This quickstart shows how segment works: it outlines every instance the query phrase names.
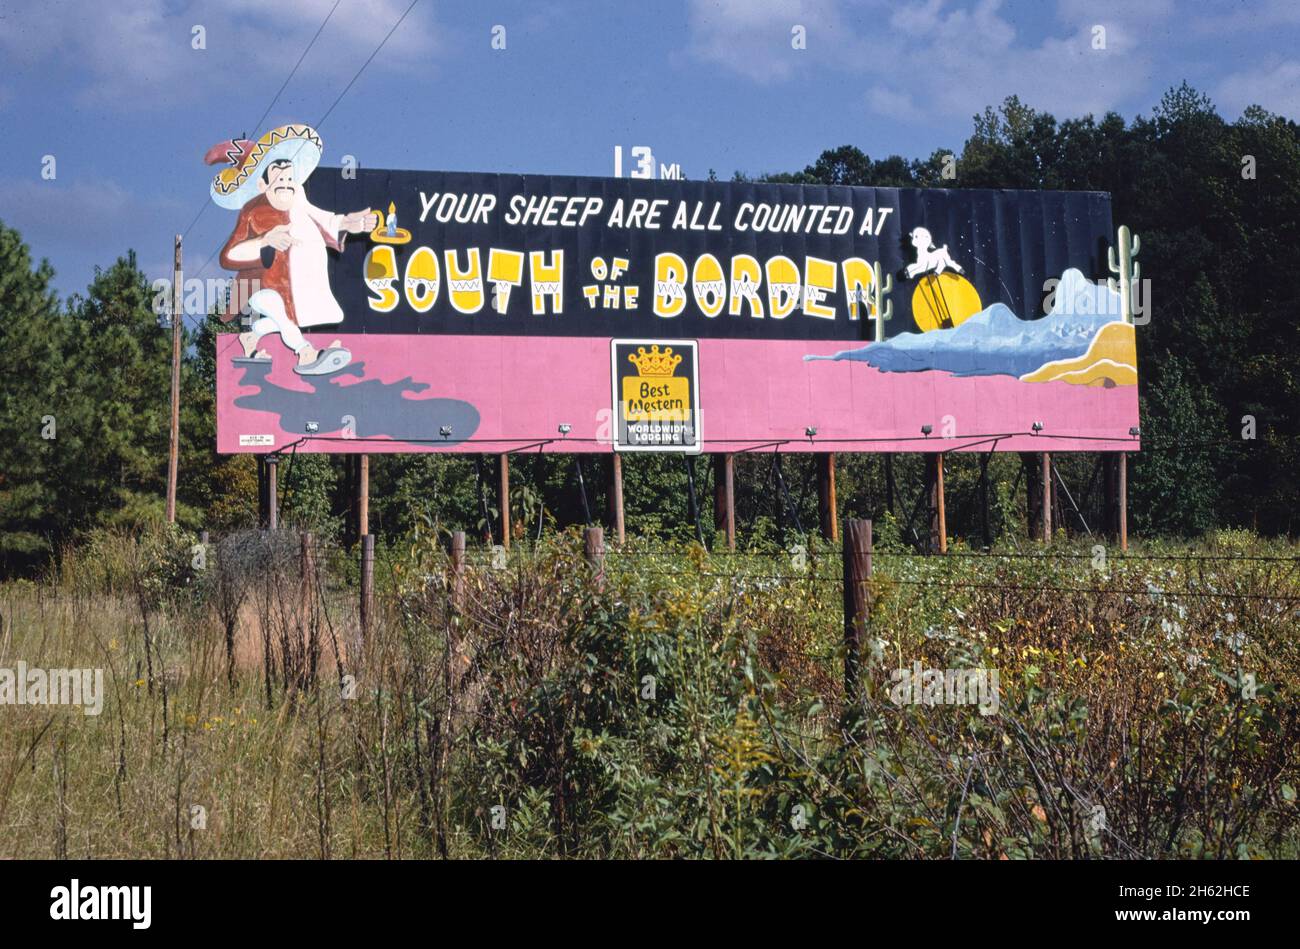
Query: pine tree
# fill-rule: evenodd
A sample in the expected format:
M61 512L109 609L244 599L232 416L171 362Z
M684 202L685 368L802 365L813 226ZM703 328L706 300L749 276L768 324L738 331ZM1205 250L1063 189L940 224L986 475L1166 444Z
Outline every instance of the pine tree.
M69 306L71 328L64 351L69 375L68 384L80 397L71 407L69 450L59 453L60 497L72 524L112 524L137 525L162 518L165 498L170 403L171 334L162 329L152 307L154 296L132 250L106 270L98 269L85 297L74 297Z
M33 267L29 250L17 232L0 222L0 373L4 394L0 401L0 570L5 574L31 568L50 553L58 539L53 516L56 505L55 486L49 467L58 439L65 436L67 419L60 408L66 380L61 360L61 345L65 327L60 315L57 297L50 287L54 272L47 260Z

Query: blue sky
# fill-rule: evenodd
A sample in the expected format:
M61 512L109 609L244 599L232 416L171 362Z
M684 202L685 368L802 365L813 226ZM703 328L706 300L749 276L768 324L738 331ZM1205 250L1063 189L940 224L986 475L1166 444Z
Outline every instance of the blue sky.
M633 3L562 0L510 3L421 1L320 127L327 165L353 154L363 167L612 175L614 145L646 145L689 177L801 169L826 148L851 142L873 155L927 156L935 147L961 148L974 113L1013 94L1062 118L1114 109L1128 117L1149 112L1165 89L1185 79L1209 95L1230 119L1252 102L1293 118L1300 116L1300 3L1290 0L1245 3L1174 0L668 0ZM93 272L133 246L150 277L170 274L171 240L202 212L185 241L189 278L229 233L231 215L210 204L203 153L217 141L294 121L317 122L408 6L409 0L343 0L260 129L253 127L334 4L334 0L226 0L220 3L167 0L0 0L0 137L9 152L0 170L0 220L20 230L38 256L52 260L60 293L83 291ZM492 30L504 25L506 49L492 50ZM806 49L791 48L795 25L805 27ZM1106 49L1092 49L1095 26L1105 26ZM55 179L42 179L43 160L55 157ZM206 49L193 49L194 26L203 26ZM214 261L201 277L223 277Z

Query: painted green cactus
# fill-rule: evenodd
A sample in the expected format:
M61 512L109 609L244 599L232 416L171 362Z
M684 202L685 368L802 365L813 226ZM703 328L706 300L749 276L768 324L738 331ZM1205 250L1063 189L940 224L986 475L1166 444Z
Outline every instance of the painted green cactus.
M873 275L871 294L871 310L875 323L875 342L882 342L885 337L884 322L892 318L892 300L885 299L893 289L893 279L891 274L886 273L882 274L881 264L877 261L872 265Z
M1108 265L1111 272L1117 276L1107 278L1107 284L1110 289L1120 295L1123 320L1131 325L1134 321L1133 304L1133 285L1140 280L1140 263L1133 260L1140 252L1140 239L1138 235L1132 234L1126 225L1121 225L1118 230L1117 246L1108 247Z

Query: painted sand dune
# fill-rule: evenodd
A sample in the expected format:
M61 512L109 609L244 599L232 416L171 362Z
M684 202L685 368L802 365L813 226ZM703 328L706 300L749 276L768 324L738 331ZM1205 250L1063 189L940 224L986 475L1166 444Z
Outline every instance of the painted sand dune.
M1120 322L1111 322L1101 328L1085 353L1077 357L1052 361L1019 378L1025 382L1040 382L1061 381L1073 384L1096 386L1135 385L1137 381L1135 331L1132 325Z

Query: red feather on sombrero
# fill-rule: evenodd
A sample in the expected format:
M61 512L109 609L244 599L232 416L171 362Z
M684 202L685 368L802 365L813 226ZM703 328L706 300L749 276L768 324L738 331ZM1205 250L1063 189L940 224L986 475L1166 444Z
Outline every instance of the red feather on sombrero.
M205 164L211 165L223 163L227 163L237 166L241 163L251 150L254 144L251 140L243 139L233 139L219 143L208 150L205 156Z

